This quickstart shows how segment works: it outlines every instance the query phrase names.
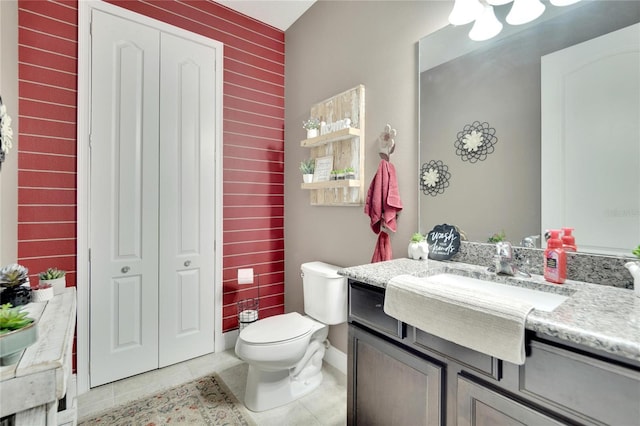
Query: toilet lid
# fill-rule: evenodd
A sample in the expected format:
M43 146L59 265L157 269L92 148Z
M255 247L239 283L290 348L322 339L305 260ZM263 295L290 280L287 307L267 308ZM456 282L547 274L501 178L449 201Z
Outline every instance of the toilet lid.
M278 315L257 321L241 331L241 339L248 343L259 344L276 343L297 338L311 331L314 322L296 312L286 314Z

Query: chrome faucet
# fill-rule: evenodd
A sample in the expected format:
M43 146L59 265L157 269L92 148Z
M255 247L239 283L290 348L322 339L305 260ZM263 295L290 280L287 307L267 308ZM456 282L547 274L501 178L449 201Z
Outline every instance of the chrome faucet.
M519 274L525 277L531 277L531 275L528 271L529 267L529 261L526 257L522 263L523 258L522 254L515 251L510 242L498 242L496 245L496 253L493 257L493 264L488 269L489 272L494 272L497 274L504 274L514 276ZM518 261L521 263L522 267L517 266Z
M521 246L527 248L537 248L538 246L538 241L540 237L540 235L534 235L523 238L521 242Z
M507 242L497 242L496 245L496 253L493 258L493 262L496 273L500 274L515 275L517 271L517 267L514 263L513 250L511 243Z

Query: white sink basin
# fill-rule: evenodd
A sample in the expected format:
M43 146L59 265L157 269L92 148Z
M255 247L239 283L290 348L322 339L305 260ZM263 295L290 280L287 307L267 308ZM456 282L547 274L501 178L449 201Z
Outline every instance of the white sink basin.
M536 310L551 312L569 298L567 296L549 292L489 281L453 274L444 273L426 277L427 281L433 279L439 283L455 287L474 290L475 289L479 290L485 293L494 294L499 296L512 298L527 302L533 305Z

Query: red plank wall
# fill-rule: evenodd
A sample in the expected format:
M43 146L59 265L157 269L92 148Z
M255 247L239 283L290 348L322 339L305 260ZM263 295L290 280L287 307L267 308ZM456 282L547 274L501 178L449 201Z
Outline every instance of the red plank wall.
M223 158L223 332L237 327L236 300L256 296L256 285L237 287L237 268L252 267L259 276L261 317L284 313L284 32L239 14L212 1L194 0L115 1L109 2L224 43ZM20 127L18 161L18 261L29 268L32 284L37 282L37 273L52 265L68 270L67 285L76 285L76 128L78 12L76 0L19 0L19 107Z

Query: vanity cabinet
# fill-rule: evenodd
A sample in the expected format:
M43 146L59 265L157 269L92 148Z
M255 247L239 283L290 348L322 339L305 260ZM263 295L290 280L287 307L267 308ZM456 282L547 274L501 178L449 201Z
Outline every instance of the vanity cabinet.
M520 425L553 426L566 424L548 416L542 412L514 399L510 398L503 393L473 381L473 379L462 376L457 376L457 426L501 426Z
M353 424L389 426L394 425L434 425L441 424L442 402L443 368L440 366L375 336L354 326L349 327L349 351L353 376L349 383L358 387L351 389L348 405L348 423Z
M384 424L461 425L607 425L640 426L640 363L627 359L618 358L581 346L531 332L526 335L527 358L525 364L520 366L503 361L442 339L403 323L383 313L385 289L349 279L349 319L348 425ZM411 413L412 421L407 421L391 410L394 403ZM414 407L418 400L424 401L422 407Z

